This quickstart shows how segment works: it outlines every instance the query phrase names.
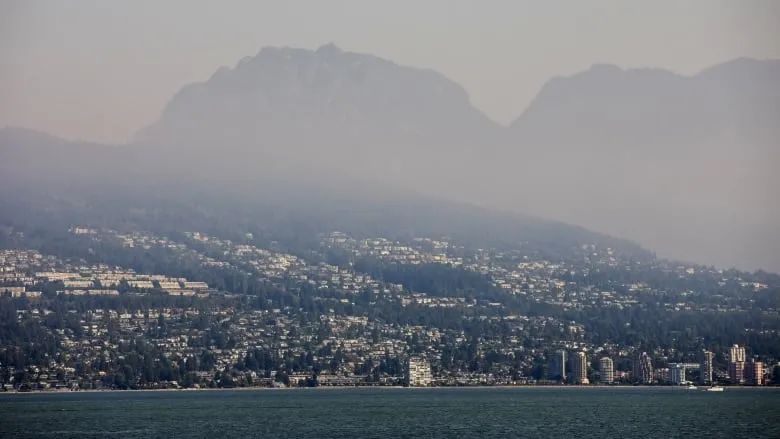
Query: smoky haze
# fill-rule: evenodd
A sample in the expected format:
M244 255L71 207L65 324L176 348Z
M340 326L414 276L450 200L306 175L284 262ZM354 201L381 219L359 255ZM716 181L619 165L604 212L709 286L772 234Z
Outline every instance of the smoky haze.
M21 118L5 103L0 122L25 125L76 137L111 141L119 147L68 142L13 129L2 132L3 170L20 174L47 160L57 163L49 172L69 171L62 180L93 174L103 180L112 166L141 168L153 176L183 176L210 181L218 187L233 179L256 182L273 180L278 188L263 187L263 193L286 194L287 185L322 188L322 181L341 182L324 190L347 200L366 197L366 187L382 188L380 200L390 191L465 202L495 210L516 212L557 220L637 242L663 256L727 267L780 269L780 209L776 202L779 177L780 61L776 43L769 42L761 24L778 18L776 7L770 4L749 38L736 35L748 11L702 3L700 13L729 19L733 33L717 32L720 51L698 52L692 47L681 50L701 62L677 62L683 69L637 68L602 63L597 51L583 50L593 58L576 69L565 63L547 63L546 79L526 80L517 66L529 63L520 49L502 55L515 60L516 88L535 92L508 90L512 85L503 80L489 87L492 65L475 65L449 72L428 67L447 63L431 51L417 54L411 46L400 59L375 55L367 43L343 46L332 44L294 46L294 40L247 50L240 56L216 63L200 78L182 77L182 83L198 79L170 94L159 115L106 107L101 119L92 119L91 126L126 115L140 127L123 142L120 124L96 137L88 122L78 131L64 130L34 103L44 104L45 97L26 98L27 91L10 90L25 69L12 66L3 76L3 93L22 105ZM684 60L679 47L669 47L659 39L652 50L614 49L614 41L604 41L632 20L641 21L636 11L605 3L609 14L624 14L626 22L607 30L588 30L584 40L607 47L630 65L651 65L665 50ZM530 53L560 46L561 40L538 41L530 51L527 41L516 43ZM5 59L26 59L21 46L5 43ZM505 11L551 14L536 4L520 10L504 5ZM581 65L582 54L569 47L552 58L576 58ZM687 18L698 39L708 32L697 19ZM109 92L118 96L133 93L116 80ZM151 46L130 41L132 50L155 55ZM647 17L668 17L669 10L649 8ZM450 13L456 18L474 7L457 4ZM466 43L457 49L464 60L470 59L466 50L477 51ZM17 24L14 38L20 42L24 35ZM19 18L30 12L15 4ZM672 29L681 18L673 16L668 23ZM454 34L450 48L464 37ZM485 72L477 82L475 68ZM87 97L99 93L78 89ZM649 30L642 40L660 32ZM51 150L63 154L52 160ZM340 39L321 37L321 42Z
M230 69L220 69L208 81L184 87L167 106L160 120L137 134L136 142L158 146L182 156L196 151L208 156L220 147L212 162L222 156L241 157L263 168L284 169L288 176L326 171L487 206L537 214L632 239L666 255L721 265L768 266L778 259L778 209L772 195L780 182L772 169L778 161L778 127L771 121L780 120L780 62L740 59L715 66L689 77L654 69L628 70L600 64L570 77L555 78L546 84L529 108L508 128L495 124L472 106L464 89L438 73L401 66L369 55L347 52L327 44L314 51L286 48L266 48Z

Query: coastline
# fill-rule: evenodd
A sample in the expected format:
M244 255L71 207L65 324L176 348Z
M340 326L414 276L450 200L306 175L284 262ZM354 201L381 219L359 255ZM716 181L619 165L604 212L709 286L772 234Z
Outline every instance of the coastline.
M306 387L251 387L183 389L105 389L66 390L20 391L10 391L0 392L0 396L5 395L42 395L67 394L138 393L182 393L227 392L306 391L325 391L368 390L381 389L392 390L403 389L411 391L430 391L458 389L462 390L493 389L499 390L522 389L570 389L574 390L617 389L674 389L689 392L693 391L682 386L611 385L495 385L493 386L441 386L419 387L391 386L328 386ZM780 390L780 386L723 386L728 390L774 390ZM709 386L697 386L696 391L704 391Z

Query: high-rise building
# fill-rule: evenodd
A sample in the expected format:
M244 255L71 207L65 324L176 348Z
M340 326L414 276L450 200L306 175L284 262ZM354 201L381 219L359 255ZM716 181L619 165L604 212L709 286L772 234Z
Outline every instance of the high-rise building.
M764 375L764 363L755 359L752 359L745 364L744 375L746 383L752 385L760 386L765 384Z
M571 377L570 382L576 384L589 384L589 381L587 377L587 355L583 351L579 351L574 353L571 357L570 361L571 365Z
M744 383L744 377L745 363L741 361L732 362L729 363L729 378L732 384L740 384Z
M566 379L566 366L567 354L565 350L556 350L553 354L549 362L548 367L548 379L560 381Z
M710 351L706 350L702 352L702 358L700 366L700 380L702 384L709 384L713 383L713 371L714 353Z
M744 375L746 355L744 347L734 344L729 350L729 375L730 381L734 384L740 384L744 383Z
M745 348L735 344L730 348L729 355L729 362L746 362L746 357Z
M681 363L674 363L670 364L669 373L669 382L676 385L681 385L687 383L686 378L686 368L685 364Z
M667 366L666 368L654 368L653 373L653 382L666 383L671 383L670 376L670 370Z
M612 383L614 380L614 365L612 359L608 357L603 357L599 360L600 380L603 383Z
M654 382L652 360L651 358L645 351L637 354L634 361L633 368L634 380L643 384L649 384Z
M430 364L426 359L419 357L410 357L407 362L406 375L406 385L413 387L423 387L428 386L432 383L432 378Z

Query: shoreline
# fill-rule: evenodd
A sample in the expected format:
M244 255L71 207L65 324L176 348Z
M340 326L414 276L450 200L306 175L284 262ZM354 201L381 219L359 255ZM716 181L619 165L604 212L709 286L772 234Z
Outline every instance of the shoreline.
M480 389L495 389L499 390L520 389L571 389L576 390L599 389L671 389L684 390L688 392L694 391L683 386L591 385L584 386L566 385L496 385L492 386L442 386L420 387L390 386L329 386L307 387L242 387L228 388L144 389L90 389L73 391L68 390L12 391L0 392L0 396L5 395L35 395L115 393L153 393L168 392L172 393L189 392L197 393L206 392L223 392L304 391L339 391L365 389L385 389L389 390L406 389L412 391L431 391L451 389L473 390ZM724 386L725 389L780 390L780 386ZM696 391L704 391L708 386L697 386Z

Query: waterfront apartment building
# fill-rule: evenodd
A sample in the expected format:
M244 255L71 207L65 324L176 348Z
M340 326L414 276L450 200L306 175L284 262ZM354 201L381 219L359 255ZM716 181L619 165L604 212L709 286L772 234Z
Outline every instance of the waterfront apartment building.
M729 349L729 378L732 384L743 384L745 381L745 367L746 355L745 348L735 344Z
M700 380L702 384L713 384L713 373L714 353L710 351L706 350L702 352L702 358L700 366Z
M730 380L732 384L743 384L745 380L745 362L736 361L738 362L730 362L728 371Z
M653 373L653 378L652 382L665 383L671 383L670 374L670 369L667 367L664 368L654 368Z
M654 372L651 357L645 352L641 352L636 355L633 365L633 372L634 380L642 384L649 384L654 382Z
M735 344L729 349L729 362L746 362L746 355L745 348Z
M670 364L669 373L669 382L676 385L681 385L687 383L686 376L686 365L682 363L674 363Z
M410 357L407 362L406 374L405 381L407 386L414 387L423 387L430 386L432 382L432 377L430 363L425 359L421 357Z
M608 357L602 357L599 361L600 381L603 383L610 383L614 382L614 367L613 360Z
M573 353L570 360L571 374L570 382L574 384L590 384L587 375L587 355L581 351Z
M745 364L744 375L745 383L757 386L761 386L765 384L764 375L764 363L755 359L752 359Z
M565 350L556 350L553 354L548 363L548 369L547 378L551 380L561 381L566 379L567 375L566 373L567 353Z

